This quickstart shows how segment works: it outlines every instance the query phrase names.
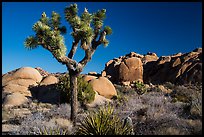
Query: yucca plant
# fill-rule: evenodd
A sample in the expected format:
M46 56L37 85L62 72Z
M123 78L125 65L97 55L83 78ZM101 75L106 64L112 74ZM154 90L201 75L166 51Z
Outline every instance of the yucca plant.
M43 127L45 128L39 129L39 133L38 131L37 135L69 135L70 134L68 130L62 129L59 128L61 127L53 128L49 128Z
M78 129L76 133L78 135L128 135L132 134L132 127L128 122L124 122L119 118L117 114L114 113L114 109L112 106L108 105L106 109L106 107L102 107L97 110L88 112L88 114L84 120L80 122L79 128Z

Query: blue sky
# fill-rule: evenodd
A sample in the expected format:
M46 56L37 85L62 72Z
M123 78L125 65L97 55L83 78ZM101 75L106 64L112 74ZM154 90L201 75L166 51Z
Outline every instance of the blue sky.
M93 12L105 8L107 12L107 16L103 24L111 26L113 30L113 34L107 37L111 43L105 48L101 45L96 51L91 60L84 69L83 73L87 73L91 71L95 71L99 73L104 69L105 63L111 59L127 54L133 51L140 54L145 54L148 52L155 52L158 56L169 55L180 52L184 53L189 52L198 47L202 47L202 2L85 2L77 2L79 10L79 14L83 13L85 6L89 12ZM72 39L70 35L71 30L68 23L64 20L64 8L74 3L64 2L3 2L2 5L2 72L3 74L12 70L25 66L36 67L40 67L49 72L66 72L66 67L57 62L52 56L51 53L40 47L33 50L29 50L25 49L23 43L26 37L35 33L32 30L32 26L41 16L42 12L46 12L47 16L51 16L51 12L55 11L61 15L62 19L62 25L66 25L68 33L65 36L65 43L69 52L72 43ZM78 50L74 58L78 61L82 59L84 55L83 50Z

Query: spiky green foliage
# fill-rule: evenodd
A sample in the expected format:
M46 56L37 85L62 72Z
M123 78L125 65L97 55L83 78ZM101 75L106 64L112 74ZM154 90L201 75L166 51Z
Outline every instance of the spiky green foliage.
M81 16L81 21L84 21L82 22L88 25L91 23L93 15L92 17L92 13L91 15L87 10L86 8L85 10Z
M44 11L42 14L41 18L34 24L32 28L33 30L36 34L35 36L31 36L26 39L24 43L25 47L29 49L33 49L41 45L45 48L52 52L57 58L60 57L65 56L67 50L64 41L64 37L61 35L66 33L66 27L64 26L61 27L61 21L60 23L61 18L59 14L54 11L53 11L51 15L51 18L47 17L46 13ZM65 14L65 18L67 21L71 26L73 30L71 33L72 37L73 35L74 40L80 41L81 39L81 48L85 50L86 48L83 47L84 43L89 49L94 38L96 39L100 33L101 35L104 30L106 32L106 36L112 34L112 30L109 26L105 26L103 31L102 29L103 23L103 22L106 17L106 11L105 9L99 10L95 13L90 14L86 8L85 8L84 12L79 17L78 14L78 9L77 4L71 4L70 6L65 8L64 12ZM106 46L109 44L109 41L104 37L100 43Z
M72 35L74 39L79 39L83 44L84 42L88 45L90 45L94 37L101 33L102 32L103 20L105 19L106 15L106 11L105 9L99 10L95 13L90 14L86 8L80 17L77 15L78 11L77 5L75 4L65 8L65 16L66 20L70 23L73 30L73 32L71 32L71 36ZM107 26L103 29L106 31L107 35L110 35L112 32L111 28ZM103 45L106 46L109 44L108 40L104 39L102 42ZM83 48L82 46L81 48Z
M39 129L39 133L36 134L39 135L69 135L69 131L68 130L60 129L59 127L55 128L49 128L43 127L45 128Z
M40 20L41 22L47 25L49 24L49 18L47 17L45 11L44 13L43 11L42 16Z
M104 32L105 31L107 35L111 35L112 34L112 30L109 26L105 26L104 28Z
M78 28L79 25L81 20L80 19L77 15L78 11L77 4L71 4L70 6L65 8L64 12L65 14L65 18L69 24L70 24L72 28Z
M90 84L84 80L83 79L80 75L77 79L78 93L78 101L82 104L84 104L89 103L93 101L95 97L95 92ZM59 79L59 83L57 84L57 88L60 92L61 90L61 99L62 101L66 100L71 98L70 83L70 78L68 74L65 75L60 77ZM70 100L68 100L68 103L70 103ZM63 103L65 102L61 102Z
M109 43L110 42L106 39L104 39L102 43L104 46L105 48Z
M130 135L132 131L132 130L131 126L127 123L128 124L123 123L121 119L117 116L119 115L114 114L114 109L112 106L108 105L106 109L106 107L102 107L98 110L96 110L88 112L88 114L86 118L81 121L77 132L76 134L81 135Z
M147 92L147 90L145 86L142 82L136 81L135 84L136 90L139 95L141 95Z
M59 14L53 11L51 19L50 19L46 16L45 12L43 12L41 18L34 24L32 28L35 33L36 31L36 35L34 36L30 36L27 38L26 39L24 43L25 47L29 49L33 49L37 47L39 46L37 45L43 45L43 44L47 45L51 47L51 49L48 49L58 57L65 56L66 52L66 47L64 43L64 37L60 34L64 34L66 32L66 28L64 27L60 27L60 18ZM44 48L46 48L45 46Z
M60 18L61 18L59 14L53 11L52 13L52 17L50 21L52 22L50 23L52 26L52 28L57 30L57 28L58 30L61 23L60 22Z
M25 48L30 49L34 49L38 47L38 43L36 42L38 42L37 38L33 36L29 36L29 38L28 36L24 43L25 47Z
M95 14L94 12L93 20L93 24L94 28L98 29L102 29L101 28L103 25L103 21L106 17L105 12L106 14L106 10L104 9L100 10L98 10Z

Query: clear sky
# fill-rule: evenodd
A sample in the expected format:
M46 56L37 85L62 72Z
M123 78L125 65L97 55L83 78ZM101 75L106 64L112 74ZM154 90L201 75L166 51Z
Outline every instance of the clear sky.
M105 63L111 59L127 54L133 51L140 54L145 54L148 52L155 52L158 56L169 55L180 52L184 53L189 52L198 47L202 47L202 2L126 2L77 2L79 10L79 14L83 13L85 6L90 13L105 8L107 12L107 16L103 24L111 26L113 30L113 34L107 37L111 43L105 48L101 45L96 51L91 60L84 69L83 73L87 73L91 71L95 71L99 73L104 69ZM64 8L74 3L64 2L3 2L2 5L2 72L3 74L7 72L24 66L39 67L51 73L58 72L66 72L66 66L60 64L52 57L51 53L41 47L33 50L29 50L25 49L23 43L27 36L33 35L32 26L41 16L42 12L46 12L47 16L51 16L52 11L58 12L62 18L62 25L67 26L67 33L65 36L65 43L69 52L72 43L72 39L70 35L71 30L68 23L64 20ZM83 51L79 50L74 58L78 61L81 60L84 55Z

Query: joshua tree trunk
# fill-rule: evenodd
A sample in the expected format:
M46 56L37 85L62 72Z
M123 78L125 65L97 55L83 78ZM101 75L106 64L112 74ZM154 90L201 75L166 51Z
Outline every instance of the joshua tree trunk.
M73 121L73 125L75 126L76 125L77 113L78 108L77 95L78 94L77 91L77 76L79 75L71 71L69 71L70 78L70 82L71 98L71 121Z

